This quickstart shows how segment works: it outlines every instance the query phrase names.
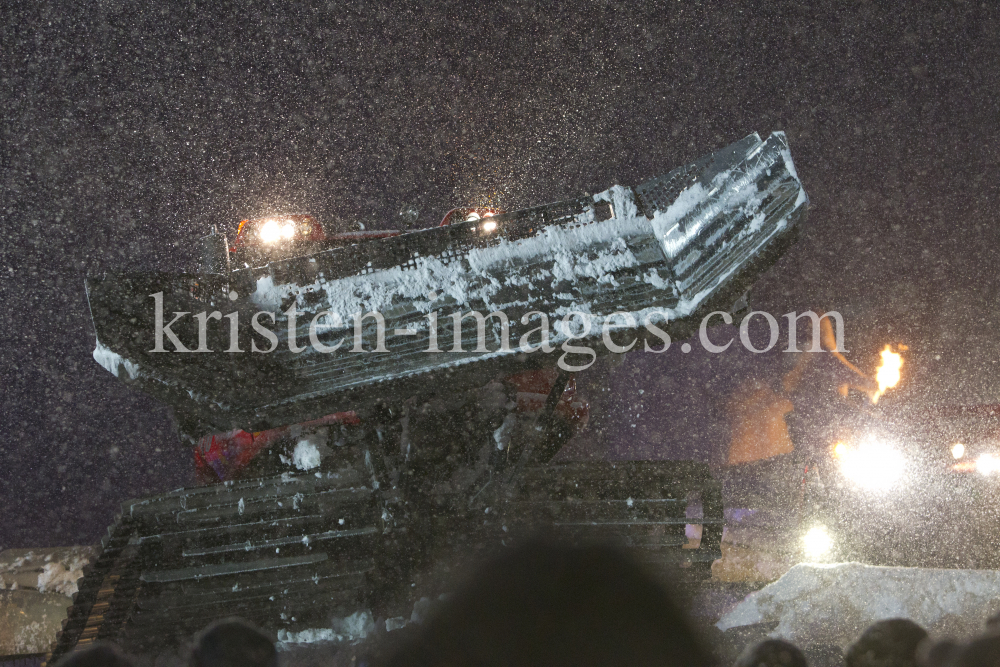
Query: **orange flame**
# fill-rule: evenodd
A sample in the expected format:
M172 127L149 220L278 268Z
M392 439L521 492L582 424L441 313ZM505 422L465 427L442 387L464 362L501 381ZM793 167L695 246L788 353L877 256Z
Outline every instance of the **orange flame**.
M882 362L877 371L876 376L876 380L878 384L878 389L872 397L872 404L876 403L880 397L887 389L895 387L898 383L901 376L900 371L903 361L901 355L892 351L891 346L887 345L881 353Z

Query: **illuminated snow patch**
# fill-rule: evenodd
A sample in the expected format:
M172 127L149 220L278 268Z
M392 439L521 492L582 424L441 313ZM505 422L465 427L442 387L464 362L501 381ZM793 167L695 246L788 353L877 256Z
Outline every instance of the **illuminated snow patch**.
M308 440L302 440L297 443L293 452L292 461L296 468L303 471L307 471L315 468L319 466L321 461L320 451L316 445Z

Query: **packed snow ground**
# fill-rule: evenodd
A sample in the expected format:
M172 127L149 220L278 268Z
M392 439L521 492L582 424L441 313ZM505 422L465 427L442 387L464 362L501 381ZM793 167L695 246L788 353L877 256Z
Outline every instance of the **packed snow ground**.
M722 630L760 624L773 627L769 636L785 639L801 646L827 644L846 648L871 624L879 620L893 618L908 618L925 627L932 636L966 637L981 631L985 620L1000 609L1000 571L887 567L870 566L857 563L837 564L798 564L779 579L760 590L750 594L718 621L717 627Z
M46 548L29 550L21 549L11 549L0 552L0 590L36 590L40 593L58 593L70 598L76 593L78 580L83 576L83 568L95 558L95 548L80 545L80 547Z

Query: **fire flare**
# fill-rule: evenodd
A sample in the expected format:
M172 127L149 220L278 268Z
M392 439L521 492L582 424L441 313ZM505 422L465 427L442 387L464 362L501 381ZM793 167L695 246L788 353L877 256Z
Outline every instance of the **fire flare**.
M895 387L898 383L900 379L900 371L903 361L900 354L893 352L890 345L886 345L885 349L881 353L882 362L877 370L876 377L878 385L878 389L872 398L872 404L876 403L880 397L887 389Z

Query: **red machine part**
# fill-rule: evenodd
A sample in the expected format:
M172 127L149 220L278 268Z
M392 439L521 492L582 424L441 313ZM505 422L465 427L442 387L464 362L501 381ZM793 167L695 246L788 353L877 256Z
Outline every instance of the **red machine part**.
M361 423L354 411L334 413L320 418L292 426L286 426L253 433L238 429L229 432L202 436L194 450L196 477L199 484L210 484L237 478L242 470L262 451L278 441L290 437L293 426L304 429L333 425L356 425Z
M354 411L335 413L304 423L257 432L248 432L241 429L202 437L194 450L194 454L197 482L202 485L238 478L243 470L258 454L280 440L291 437L292 429L303 430L332 425L356 426L362 423ZM517 412L529 414L542 410L558 375L558 371L551 369L525 371L505 379L516 388ZM589 403L577 395L576 379L571 376L555 409L555 414L570 425L574 434L585 426L589 418Z
M532 413L542 410L558 376L558 369L542 369L523 372L506 378L506 382L510 383L516 387L517 411L523 413ZM577 386L575 377L571 376L568 380L562 395L555 408L555 414L573 425L577 431L585 426L589 419L589 401L577 395Z

